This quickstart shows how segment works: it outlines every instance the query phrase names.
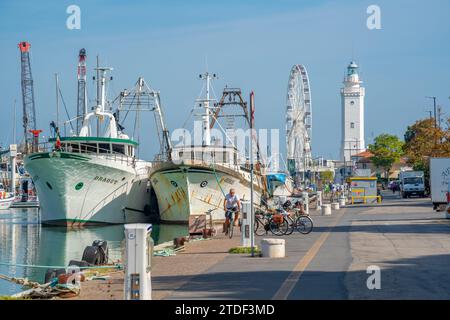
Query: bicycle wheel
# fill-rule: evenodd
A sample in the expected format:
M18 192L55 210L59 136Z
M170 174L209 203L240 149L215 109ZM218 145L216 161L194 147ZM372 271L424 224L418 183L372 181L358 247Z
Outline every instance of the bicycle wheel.
M284 219L287 222L288 226L287 231L286 229L285 235L291 235L293 232L295 228L296 230L296 222L291 219L293 218L288 217Z
M308 216L304 215L298 217L296 223L296 227L297 231L303 234L308 234L312 231L313 227L313 223L312 219Z
M228 235L230 239L233 237L234 223L232 222L228 224L230 225L229 226Z
M289 228L288 222L284 219L283 218L282 222L276 222L271 218L269 222L269 227L271 232L275 235L280 236L285 235L287 231Z
M266 234L267 233L264 227L264 223L258 219L255 222L255 234L258 236L262 236Z

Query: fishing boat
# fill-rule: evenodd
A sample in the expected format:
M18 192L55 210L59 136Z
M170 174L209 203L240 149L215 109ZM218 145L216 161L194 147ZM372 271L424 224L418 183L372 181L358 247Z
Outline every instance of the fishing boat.
M150 180L157 199L161 221L167 223L189 224L193 217L203 215L211 209L213 220L224 220L223 201L230 188L234 188L236 192L242 200L250 201L252 183L254 191L254 203L260 205L261 197L265 189L264 180L258 169L251 180L250 168L248 160L236 147L233 143L224 143L220 144L211 140L211 124L217 120L216 113L218 106L210 96L210 81L215 76L207 72L199 77L205 81L205 96L196 100L198 117L202 119L202 141L197 144L182 143L172 148L171 160L154 164L150 173ZM246 104L241 105L246 108Z
M60 137L58 129L55 137L48 140L52 145L48 151L31 153L24 158L25 167L31 176L39 196L41 220L43 224L54 225L77 226L97 224L114 224L143 222L148 220L149 189L148 172L151 163L137 158L136 149L139 144L123 132L116 116L107 106L106 93L107 72L113 69L104 67L97 67L97 105L84 115L82 125L77 135Z
M13 194L9 192L5 191L5 189L2 183L0 183L0 210L6 210L10 208L15 198Z

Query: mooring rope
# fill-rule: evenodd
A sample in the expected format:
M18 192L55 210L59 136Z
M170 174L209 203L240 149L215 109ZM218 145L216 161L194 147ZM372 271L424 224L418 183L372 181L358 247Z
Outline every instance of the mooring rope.
M16 264L0 262L0 265L2 265L14 267L22 267L37 268L58 269L65 269L69 267L70 266L61 266L41 265L34 265L20 264ZM85 267L83 266L78 268L83 269L122 269L122 267L119 263L114 265L90 266Z
M212 160L214 174L216 179L216 181L224 197L226 196L226 194L223 189L218 178L215 167L215 159L213 156L213 162Z

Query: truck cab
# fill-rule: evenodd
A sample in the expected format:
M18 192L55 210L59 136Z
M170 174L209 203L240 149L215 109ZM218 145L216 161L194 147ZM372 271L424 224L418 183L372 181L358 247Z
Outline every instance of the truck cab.
M402 171L399 176L400 182L400 187L402 198L407 198L413 196L413 195L421 197L425 196L424 171Z

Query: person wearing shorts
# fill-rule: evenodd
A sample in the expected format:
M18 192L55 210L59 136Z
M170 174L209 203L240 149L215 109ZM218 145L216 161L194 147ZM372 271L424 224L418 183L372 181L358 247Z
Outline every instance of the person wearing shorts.
M229 192L225 197L223 205L224 205L225 216L226 220L226 225L229 225L228 224L232 218L232 217L234 211L234 226L238 225L239 212L240 210L241 204L239 196L235 193L235 189L231 188Z

